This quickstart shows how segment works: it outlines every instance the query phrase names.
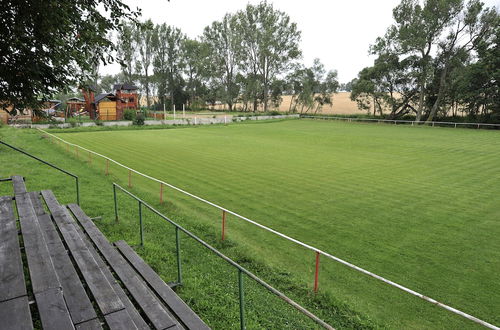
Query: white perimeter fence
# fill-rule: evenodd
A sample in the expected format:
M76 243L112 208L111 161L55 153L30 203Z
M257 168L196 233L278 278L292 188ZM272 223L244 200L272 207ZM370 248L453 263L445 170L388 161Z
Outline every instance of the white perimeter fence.
M395 125L400 124L405 124L413 126L418 125L443 126L452 126L456 128L460 126L465 127L476 128L478 129L482 127L489 128L500 128L500 124L480 123L467 123L455 122L423 121L399 120L378 119L368 118L356 118L328 116L322 116L300 115L300 118L320 119L329 120L341 120L349 122L367 122L386 123L390 123Z
M75 148L75 150L79 149L99 157L105 159L108 167L110 162L115 164L127 170L129 174L129 186L132 172L133 173L160 184L160 200L162 200L163 185L215 208L222 211L222 230L223 234L222 239L224 239L224 226L226 214L230 214L244 221L249 223L309 250L315 252L315 263L314 291L318 291L318 284L319 262L321 255L378 280L398 289L424 300L439 307L461 316L485 327L492 329L500 330L500 327L496 326L464 312L429 297L385 278L362 268L322 250L279 232L237 213L188 192L171 184L148 175L126 166L110 158L88 149L66 141L65 140L43 130L38 128L45 136L50 137ZM314 118L319 118L317 117L310 116Z

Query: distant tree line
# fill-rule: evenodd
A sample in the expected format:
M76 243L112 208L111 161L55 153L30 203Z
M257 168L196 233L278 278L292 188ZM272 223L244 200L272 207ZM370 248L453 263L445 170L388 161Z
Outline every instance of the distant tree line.
M300 43L300 32L287 14L276 9L266 1L256 5L247 5L246 8L233 14L226 14L220 21L216 21L205 28L201 36L194 39L187 38L180 29L166 24L153 24L151 20L139 23L130 21L123 22L121 32L116 37L117 55L122 67L120 74L115 76L106 76L95 79L95 83L104 91L109 91L113 82L118 81L133 82L139 86L149 108L157 108L162 109L164 104L169 110L174 103L178 109L185 103L190 108L199 108L207 104L223 103L232 111L238 103L241 110L247 111L268 110L281 104L283 94L293 94L292 101L289 106L289 111L315 112L320 111L322 106L332 102L332 93L336 92L339 86L336 71L327 71L317 58L311 67L306 67L298 62L301 57Z
M323 106L332 103L332 95L339 90L351 92L351 97L362 110L373 111L374 115L388 113L392 119L412 115L418 120L428 120L461 113L484 120L500 120L500 42L499 12L493 8L486 8L480 0L403 0L393 11L394 23L368 49L376 58L373 65L360 71L357 78L347 83L339 84L336 71L327 71L317 58L309 68L301 63L300 32L289 16L265 1L226 15L205 28L200 36L191 40L178 28L164 24L153 24L151 20L140 21L140 11L131 9L120 0L72 1L68 6L60 6L56 3L38 0L23 2L7 0L5 10L0 12L2 23L0 37L0 107L12 112L27 107L36 108L40 102L56 95L70 95L70 86L91 83L101 91L111 91L113 83L130 82L138 85L148 108L179 107L184 104L193 109L209 104L226 104L230 111L236 106L245 111L269 110L279 105L284 94L292 95L287 109L292 112L311 113L319 112ZM99 76L100 63L109 63L118 60L123 70L116 76Z
M486 8L480 0L459 0L403 0L393 11L394 23L389 27L385 35L378 38L370 48L370 53L377 56L373 66L364 68L351 83L351 99L356 101L360 109L373 109L374 114L389 110L391 118L397 118L407 115L414 115L417 121L423 120L432 121L437 117L456 116L460 111L471 117L480 117L486 121L491 120L500 121L500 27L499 14L495 8Z

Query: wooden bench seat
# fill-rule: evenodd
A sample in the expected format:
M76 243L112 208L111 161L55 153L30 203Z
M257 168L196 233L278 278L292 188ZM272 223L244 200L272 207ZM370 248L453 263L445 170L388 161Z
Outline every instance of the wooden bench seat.
M0 197L0 329L32 329L34 321L40 322L43 329L102 329L104 324L111 329L209 329L206 325L144 261L123 241L117 242L115 246L110 243L78 205L72 204L67 207L60 204L51 191L28 192L23 177L12 176L14 196ZM15 220L14 203L19 217L19 230ZM31 299L34 303L30 309Z
M116 246L127 260L144 279L162 300L171 310L180 321L184 324L186 328L193 329L209 329L207 325L201 320L197 314L192 311L178 295L174 292L170 286L166 284L156 272L124 241L122 240L114 243Z

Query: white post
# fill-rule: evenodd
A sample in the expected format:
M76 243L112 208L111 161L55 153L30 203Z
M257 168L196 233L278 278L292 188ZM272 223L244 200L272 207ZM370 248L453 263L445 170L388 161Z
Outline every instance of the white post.
M183 110L182 108L183 112L183 118L185 118L185 104L183 104Z
M195 124L196 126L197 122L197 117L195 117L194 125Z
M227 124L227 119L225 114L224 119L224 124Z
M166 120L166 111L165 102L164 105L164 120Z
M176 118L176 108L174 103L173 108L174 121Z

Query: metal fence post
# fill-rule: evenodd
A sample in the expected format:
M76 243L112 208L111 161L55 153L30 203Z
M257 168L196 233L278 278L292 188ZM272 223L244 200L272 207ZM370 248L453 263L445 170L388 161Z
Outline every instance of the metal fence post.
M222 236L221 238L223 242L225 238L225 226L226 218L226 214L225 210L222 210Z
M240 328L243 330L247 327L245 327L245 323L244 298L244 293L243 278L243 274L242 270L238 268L238 276L239 290L240 318Z
M77 205L80 205L80 199L79 182L79 178L77 177L75 177L76 187L76 191Z
M115 219L115 220L117 223L119 219L118 216L118 209L117 204L116 187L114 183L113 182L113 187L114 203Z
M179 229L176 225L175 229L176 243L176 249L177 269L177 282L180 284L182 284L182 274L181 257L180 242Z
M140 231L140 236L141 246L144 246L143 226L142 213L142 203L139 199L139 213Z
M314 292L316 293L318 292L319 280L319 271L320 253L318 252L316 252L315 273L314 282Z
M163 204L163 183L160 183L160 204Z

